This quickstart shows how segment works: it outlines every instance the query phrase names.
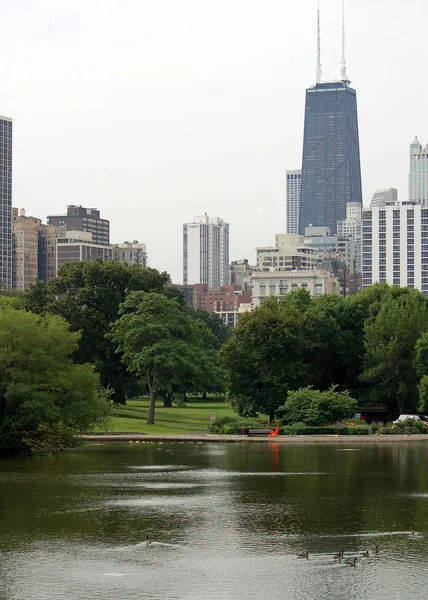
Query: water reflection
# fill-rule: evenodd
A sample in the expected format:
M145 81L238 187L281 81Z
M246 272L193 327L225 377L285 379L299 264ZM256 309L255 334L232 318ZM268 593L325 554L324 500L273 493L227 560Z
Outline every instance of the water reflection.
M62 455L59 460L48 458L6 460L0 463L0 528L0 599L12 600L141 599L280 599L379 599L426 598L420 576L428 566L428 514L427 509L428 487L425 471L427 448L424 443L367 445L355 448L309 445L282 446L273 442L266 444L230 445L175 445L172 455L167 445L125 445L99 446ZM298 560L296 555L308 549L309 560ZM344 547L346 560L332 559ZM356 569L345 564L354 557L358 558ZM153 542L149 547L144 543L148 532ZM373 551L377 543L380 547L379 555Z

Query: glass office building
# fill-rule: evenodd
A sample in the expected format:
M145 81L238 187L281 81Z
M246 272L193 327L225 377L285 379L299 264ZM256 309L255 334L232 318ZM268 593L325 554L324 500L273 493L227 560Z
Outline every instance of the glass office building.
M12 119L0 116L0 290L7 290L12 288Z
M336 231L337 221L346 219L346 203L351 202L362 203L362 193L359 144L356 91L348 86L349 82L345 80L340 82L318 83L313 87L306 90L306 99L299 220L299 233L304 234L306 226L329 227L333 235Z

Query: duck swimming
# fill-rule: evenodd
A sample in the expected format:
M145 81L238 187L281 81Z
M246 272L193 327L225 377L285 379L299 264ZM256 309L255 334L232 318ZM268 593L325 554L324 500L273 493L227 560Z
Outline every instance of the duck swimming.
M363 557L367 557L368 559L369 555L369 551L368 550L362 553L362 555Z
M338 554L334 555L334 559L343 559L344 555L344 549L342 549Z
M146 539L146 545L148 545L152 543L149 537L149 534L147 534Z
M355 567L357 562L357 557L356 557L351 561L347 562L347 565L350 566Z
M302 553L297 555L298 558L303 558L308 559L309 557L309 553L310 552L306 551Z

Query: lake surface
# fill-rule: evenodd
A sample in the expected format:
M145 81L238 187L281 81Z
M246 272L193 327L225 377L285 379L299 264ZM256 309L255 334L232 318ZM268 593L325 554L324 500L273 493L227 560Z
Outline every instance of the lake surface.
M423 442L355 445L276 444L237 444L101 444L62 454L60 458L38 457L0 460L0 600L89 600L96 599L211 600L259 599L308 600L427 599L428 562L428 444ZM343 547L346 559L339 561L332 559ZM308 549L309 560L299 559L296 555ZM345 563L356 556L356 569ZM147 546L145 542L148 533L153 543ZM377 543L381 553L372 553ZM369 559L361 556L368 549Z

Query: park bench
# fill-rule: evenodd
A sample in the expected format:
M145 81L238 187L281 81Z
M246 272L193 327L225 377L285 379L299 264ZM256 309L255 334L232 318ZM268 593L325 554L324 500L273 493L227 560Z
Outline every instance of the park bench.
M263 436L267 437L271 432L273 430L270 428L262 428L258 429L254 428L250 428L249 427L247 436Z

